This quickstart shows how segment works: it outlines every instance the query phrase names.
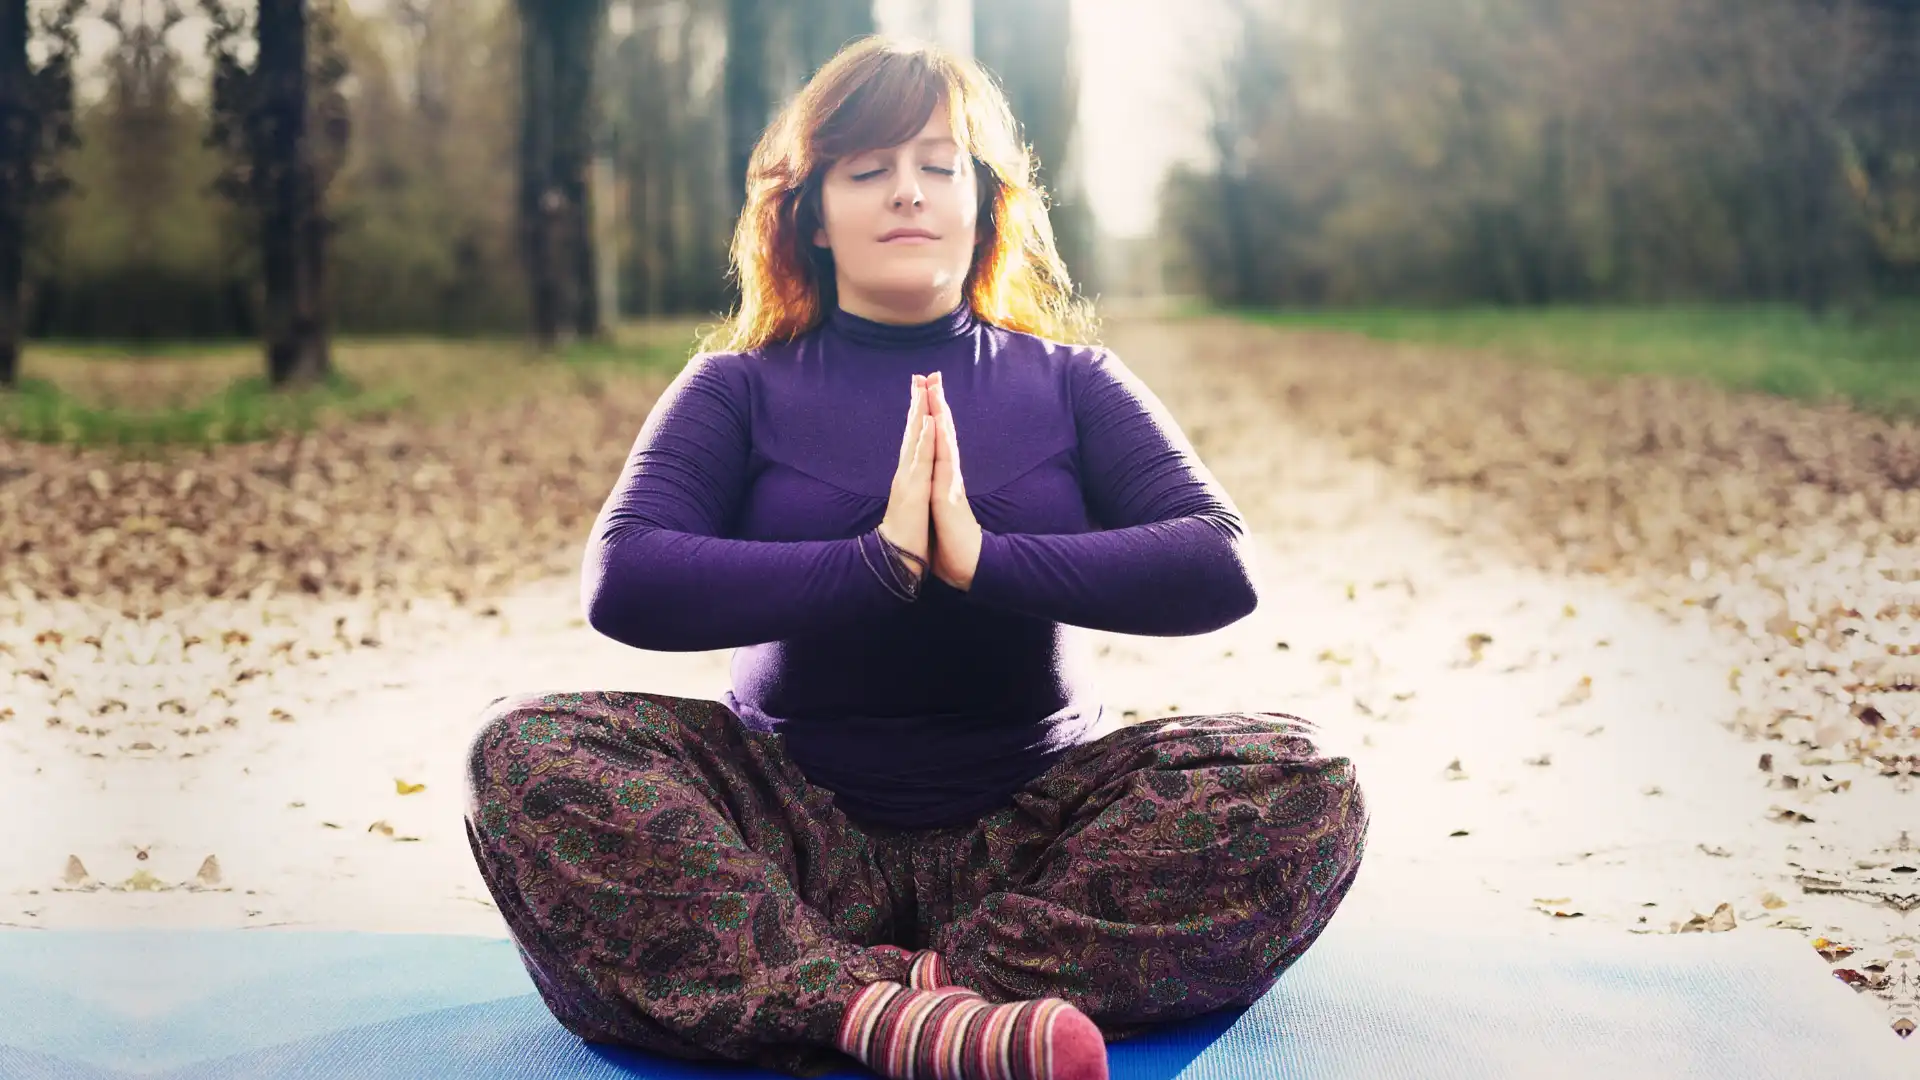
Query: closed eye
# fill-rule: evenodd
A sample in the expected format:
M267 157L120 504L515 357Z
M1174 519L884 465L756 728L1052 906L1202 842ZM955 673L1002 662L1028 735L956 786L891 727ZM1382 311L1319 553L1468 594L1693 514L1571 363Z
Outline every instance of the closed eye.
M880 175L885 172L884 168L853 175L851 179L855 181L863 181ZM957 170L926 165L925 169L942 175L951 176L956 174Z

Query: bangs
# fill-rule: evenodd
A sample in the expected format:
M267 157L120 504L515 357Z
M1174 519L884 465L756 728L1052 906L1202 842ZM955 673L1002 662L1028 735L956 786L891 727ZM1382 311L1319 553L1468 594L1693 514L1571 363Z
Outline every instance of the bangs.
M822 165L864 151L895 146L917 136L942 101L948 102L950 127L955 141L969 154L973 150L959 109L955 105L960 81L951 73L935 70L924 55L895 53L885 55L869 78L850 89L842 102L820 123L813 148Z

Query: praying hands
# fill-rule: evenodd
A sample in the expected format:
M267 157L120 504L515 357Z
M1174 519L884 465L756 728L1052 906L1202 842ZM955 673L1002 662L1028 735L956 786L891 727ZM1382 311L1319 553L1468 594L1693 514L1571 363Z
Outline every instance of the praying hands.
M946 400L940 372L927 376L913 375L908 420L887 511L879 529L884 538L916 561L924 558L931 574L955 589L966 591L974 578L982 546L982 531L967 501L953 416Z
M945 398L941 374L936 372L928 378L930 418L935 422L935 444L931 475L930 512L931 519L930 556L931 572L940 580L963 592L970 587L982 549L982 530L971 510L965 491L953 414Z

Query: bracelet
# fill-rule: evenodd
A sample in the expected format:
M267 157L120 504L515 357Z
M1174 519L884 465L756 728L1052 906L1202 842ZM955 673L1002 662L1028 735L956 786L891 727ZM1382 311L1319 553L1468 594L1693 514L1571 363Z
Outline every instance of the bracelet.
M926 579L927 567L925 560L906 551L886 538L876 527L875 534L889 554L888 568L894 573L902 588L909 597L917 597ZM908 575L903 568L903 560L915 563L919 571L918 575Z
M888 574L882 574L873 564L866 551L866 533L857 540L863 560L874 574L891 593L904 601L911 602L917 599L920 584L924 581L924 572L921 578L907 583L902 583L900 577L901 572L895 558L888 559ZM876 527L871 533L891 556L911 560L924 568L925 561L899 548L882 535Z

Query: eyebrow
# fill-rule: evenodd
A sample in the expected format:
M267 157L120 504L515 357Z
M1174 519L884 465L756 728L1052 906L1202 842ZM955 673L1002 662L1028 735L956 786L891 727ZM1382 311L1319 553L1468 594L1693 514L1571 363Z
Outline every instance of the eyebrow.
M958 148L960 143L948 136L926 136L900 145L913 146L948 146ZM881 153L894 148L890 147L872 147L861 150L849 155L849 160L869 154Z

